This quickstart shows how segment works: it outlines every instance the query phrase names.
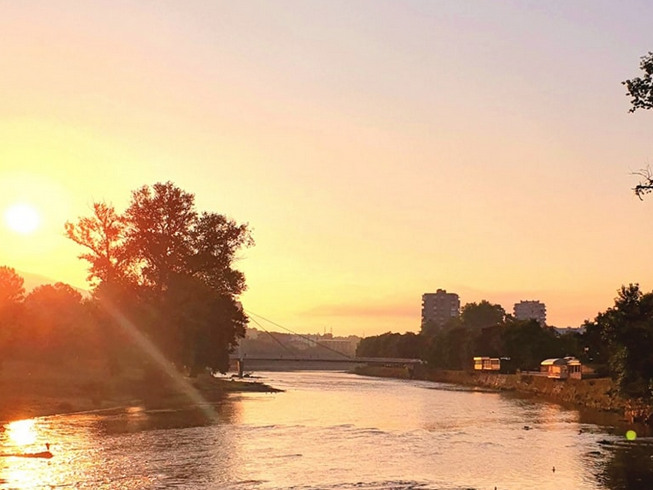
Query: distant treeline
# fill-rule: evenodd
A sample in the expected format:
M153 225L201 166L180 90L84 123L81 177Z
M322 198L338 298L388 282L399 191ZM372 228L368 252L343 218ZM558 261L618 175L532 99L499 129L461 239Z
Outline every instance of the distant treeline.
M442 326L429 322L422 325L419 333L388 333L362 339L357 350L357 356L411 358L423 359L430 367L456 370L473 368L473 356L510 357L513 368L523 370L538 370L542 360L557 357L573 356L594 367L600 373L611 374L623 396L648 400L653 398L653 293L642 294L637 284L620 288L614 307L596 316L595 321L585 321L582 333L571 331L560 334L556 329L540 325L536 320L517 320L506 314L501 306L484 301L464 305L459 317L452 318Z

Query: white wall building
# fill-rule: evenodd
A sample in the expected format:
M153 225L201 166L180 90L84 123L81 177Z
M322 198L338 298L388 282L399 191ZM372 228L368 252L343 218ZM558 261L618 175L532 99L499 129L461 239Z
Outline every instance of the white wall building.
M542 326L546 326L546 307L544 303L534 300L529 300L525 301L523 300L514 305L514 317L518 320L525 320L534 319L538 321Z
M460 311L460 300L458 294L452 293L447 293L447 291L439 288L436 293L424 293L422 297L422 324L431 321L437 325L442 326L446 321L459 315Z

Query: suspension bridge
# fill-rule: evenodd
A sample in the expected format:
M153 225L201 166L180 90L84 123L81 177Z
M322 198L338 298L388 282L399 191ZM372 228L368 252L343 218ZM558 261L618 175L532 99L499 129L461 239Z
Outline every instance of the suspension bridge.
M252 312L246 311L251 321L284 350L284 354L270 354L248 353L241 343L234 353L230 356L232 364L237 372L239 377L243 377L248 369L267 367L277 364L280 368L282 364L290 369L310 369L319 366L332 366L336 368L349 369L357 365L397 366L410 367L422 364L421 359L385 357L361 357L347 354L323 344L309 337L295 332L274 322ZM323 351L325 355L308 355L287 345L276 336L274 332L270 332L257 321L257 317L270 323L296 336L305 340L307 344L318 347Z

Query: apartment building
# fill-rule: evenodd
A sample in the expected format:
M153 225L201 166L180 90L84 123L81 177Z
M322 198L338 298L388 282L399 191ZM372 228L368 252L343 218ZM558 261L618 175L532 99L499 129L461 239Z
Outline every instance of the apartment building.
M450 293L443 289L438 289L436 293L424 293L422 297L422 325L430 321L439 326L444 325L449 318L457 317L460 313L460 300L458 294Z
M534 300L529 300L525 301L523 300L514 305L514 317L518 320L536 319L542 326L546 326L546 307L544 303Z

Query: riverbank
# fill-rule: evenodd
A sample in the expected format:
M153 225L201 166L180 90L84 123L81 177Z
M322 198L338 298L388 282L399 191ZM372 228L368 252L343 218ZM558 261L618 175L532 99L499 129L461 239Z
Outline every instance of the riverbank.
M414 379L479 387L500 391L514 391L543 397L553 401L566 403L597 410L618 413L630 422L637 422L653 425L653 407L635 401L622 398L618 395L611 379L607 378L588 379L578 380L574 379L562 380L550 379L546 377L523 374L505 374L471 371L450 371L417 366L412 369L397 367L363 366L354 369L355 374L382 377L389 377L401 379Z
M138 405L147 408L167 408L200 402L218 402L231 392L278 392L279 390L260 382L219 379L204 373L196 378L179 377L173 379L165 375L148 376L145 372L137 370L122 373L118 376L111 376L103 364L65 365L56 366L31 362L5 361L0 372L0 423L32 417L124 407Z

